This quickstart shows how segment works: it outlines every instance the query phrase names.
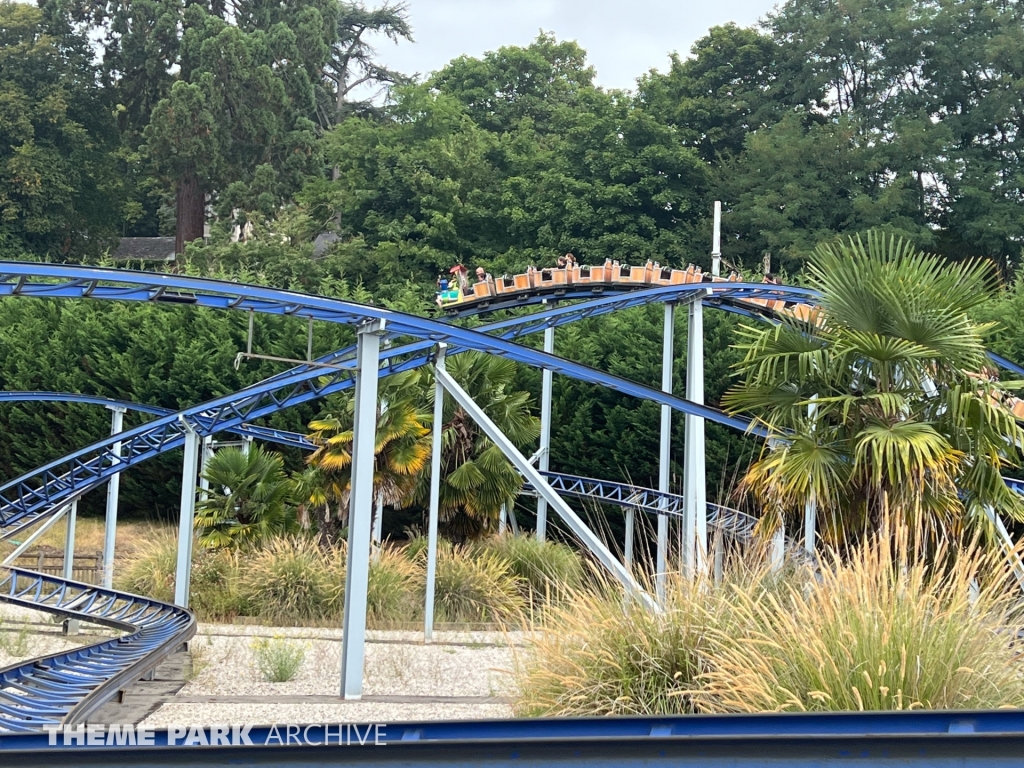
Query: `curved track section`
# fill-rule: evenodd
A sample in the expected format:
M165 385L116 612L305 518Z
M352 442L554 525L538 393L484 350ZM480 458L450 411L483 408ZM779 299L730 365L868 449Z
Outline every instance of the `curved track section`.
M0 582L0 597L7 603L103 625L127 633L117 638L0 669L0 732L36 732L48 726L80 723L125 685L139 678L194 635L196 628L194 615L187 610L151 599L36 573L18 568L9 568Z

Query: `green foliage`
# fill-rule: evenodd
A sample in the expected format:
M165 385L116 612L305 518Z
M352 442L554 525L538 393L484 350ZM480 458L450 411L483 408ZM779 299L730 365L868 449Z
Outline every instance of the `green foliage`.
M285 473L281 457L254 444L246 450L230 447L219 450L209 459L203 477L210 483L207 497L199 503L195 522L200 531L200 543L207 547L236 547L295 532L298 524L291 503L292 485Z
M502 504L510 504L522 487L522 479L508 460L452 397L445 398L442 446L439 515L449 536L458 539L476 538L495 531ZM539 420L531 414L529 393L515 389L516 365L504 358L467 351L446 360L446 370L485 412L488 416L517 447L524 448L539 436ZM427 504L429 493L429 471L419 476L416 501ZM433 374L423 369L420 380L422 391L429 396L434 394Z
M690 698L703 670L706 635L714 615L699 606L715 599L713 586L680 579L671 581L665 613L654 613L638 602L624 597L619 586L610 584L599 574L590 574L599 585L597 591L575 591L564 605L551 608L543 624L545 631L532 636L527 651L515 659L520 695L514 706L518 716L636 715L692 713L695 709Z
M189 606L194 612L205 620L230 620L242 613L245 607L244 602L238 593L238 578L240 563L237 553L222 549L215 550L199 549L193 556Z
M126 564L116 569L114 583L117 589L167 602L173 602L177 552L177 540L173 534L156 535L152 540L142 545L134 557Z
M245 567L240 573L238 590L250 614L272 622L286 622L324 620L337 617L340 613L344 583L333 578L329 566L330 559L313 538L295 536L269 540L261 548L245 555Z
M492 553L486 552L476 557L471 557L463 547L439 546L435 586L435 609L437 618L442 621L482 623L498 622L504 624L515 623L522 619L525 606L521 593L520 580L511 574L509 562Z
M743 330L741 381L724 399L730 409L747 412L765 423L777 441L749 470L745 482L769 511L799 516L808 498L816 498L826 534L837 546L889 522L889 514L910 514L924 530L940 539L959 533L967 522L983 519L986 506L1017 519L1024 513L1021 501L1000 479L1003 466L1020 466L1024 432L1001 402L1005 395L1001 384L986 377L988 363L982 337L987 330L970 315L990 298L994 283L987 263L948 264L897 239L871 232L866 239L818 248L810 268L810 282L821 294L821 319L815 326L788 320L773 327Z
M1017 624L1006 584L1004 554L985 554L970 547L957 552L941 551L938 561L947 565L936 567L903 546L894 547L883 537L858 551L849 562L830 561L821 570L819 578L789 585L777 597L755 590L733 589L727 596L732 626L714 626L709 634L708 665L697 700L702 711L717 712L903 710L916 709L990 709L1022 706L1024 689L1013 647L1004 640Z
M510 573L520 579L527 588L530 601L538 602L545 599L559 600L570 594L578 592L582 586L584 574L584 564L577 552L569 546L557 542L537 540L533 535L506 535L493 537L483 540L477 547L479 552L492 554L508 562Z
M250 645L258 670L265 681L273 683L287 682L293 679L305 660L305 646L276 637L271 639L265 638L255 638Z
M968 545L961 548L941 547L931 562L907 542L913 536L898 528L894 535L875 536L846 560L829 556L814 572L795 570L782 579L765 568L730 574L722 585L672 579L668 585L665 611L657 615L625 597L617 584L582 593L545 613L542 632L534 633L515 665L520 694L514 706L518 715L535 716L937 709L978 709L1021 706L1024 690L1014 648L1004 640L1017 626L1004 555Z
M371 560L368 574L367 607L368 620L373 621L378 626L405 621L411 621L422 615L423 604L419 598L423 591L424 572L402 552L383 547Z
M8 656L14 658L20 658L29 656L30 647L29 634L26 627L21 627L15 630L13 629L4 629L0 628L0 650Z
M100 254L117 231L119 200L119 183L111 154L117 147L116 126L112 117L110 95L101 90L87 37L76 32L61 17L26 4L4 0L0 4L0 254L9 259L27 253L64 259Z

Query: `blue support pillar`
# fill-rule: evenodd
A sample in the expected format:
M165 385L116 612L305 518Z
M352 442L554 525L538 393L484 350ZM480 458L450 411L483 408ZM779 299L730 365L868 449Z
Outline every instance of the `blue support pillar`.
M707 540L707 518L704 419L687 413L685 420L683 572L692 579L705 570L708 549ZM689 306L686 398L693 403L704 405L704 359L702 299L695 299Z
M357 338L357 366L354 399L354 418L347 564L341 661L341 695L344 699L357 700L361 698L363 683L368 575L371 540L371 521L373 504L375 443L381 335L384 331L384 320L366 322L359 327Z
M184 608L188 608L190 583L195 510L196 504L197 477L200 449L200 438L191 425L186 423L182 480L175 587L175 604Z
M542 372L541 416L540 452L538 466L541 473L549 470L550 450L550 437L552 413L552 402L553 372L545 368ZM538 499L536 533L537 540L543 541L546 539L547 513L548 502L541 495ZM544 332L543 352L554 354L554 327L547 327Z
M112 587L115 550L116 544L116 530L119 500L119 489L120 473L115 473L108 481L104 535L102 585L108 589ZM122 406L106 406L112 411L111 428L111 435L120 434L123 430L123 419L126 409ZM112 446L111 457L112 464L121 463L121 443L117 442Z
M662 377L662 391L671 394L673 390L675 304L669 303L664 306ZM658 490L663 493L669 493L671 452L671 407L662 404L659 455L659 479ZM669 523L667 514L659 514L657 520L657 540L655 576L657 598L663 602L665 597L666 584ZM660 503L663 508L668 504L667 497L663 497Z
M442 450L442 438L445 390L440 379L436 372L445 370L445 344L439 344L435 359L435 378L431 467L429 501L428 546L427 557L424 642L428 643L432 641L434 614L438 527L439 514L440 481Z

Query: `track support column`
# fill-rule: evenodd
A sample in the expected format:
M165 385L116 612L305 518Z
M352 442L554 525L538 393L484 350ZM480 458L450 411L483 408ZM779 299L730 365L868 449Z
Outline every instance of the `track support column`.
M107 485L106 512L105 516L102 581L103 586L108 589L112 587L114 558L116 543L116 530L119 501L119 487L121 472L111 475ZM123 419L126 409L122 405L106 406L112 411L111 424L111 435L120 434L123 430ZM121 460L121 442L117 441L113 446L111 452L111 464L118 464Z
M671 394L673 390L673 378L675 311L675 303L667 303L664 308L662 375L662 391ZM659 481L658 490L664 494L668 493L670 484L671 422L672 408L662 404L661 411L660 441L659 452ZM669 523L667 514L659 514L657 520L656 577L656 591L659 601L665 601ZM662 509L667 506L669 498L663 497L660 502Z
M357 338L357 363L354 399L354 418L347 564L341 661L341 697L356 701L361 698L363 682L368 575L371 541L371 511L374 501L374 468L380 346L385 325L383 320L366 322L359 327Z
M175 587L175 604L184 608L188 607L189 597L197 484L197 474L200 455L200 437L193 427L182 419L185 429L184 457L183 464Z
M687 413L685 417L684 507L683 572L692 579L704 571L707 554L707 517L704 419ZM686 397L689 401L704 405L704 357L702 300L698 298L688 305L687 382Z
M552 413L552 403L553 371L543 368L542 373L540 452L538 460L538 468L542 473L548 471L550 463L550 437ZM539 496L537 510L536 535L537 539L543 542L546 538L547 516L547 502L543 496ZM544 334L543 351L550 354L554 354L554 326L545 328Z
M435 359L434 409L433 414L431 467L429 501L428 548L427 558L424 639L425 644L432 642L434 614L437 549L443 424L445 390L436 371L445 371L445 358L446 344L440 343L437 348Z
M212 458L214 454L213 443L213 435L206 435L201 442L201 459L199 469L199 477L200 499L204 502L207 500L210 486L208 481L205 476L207 472L209 462Z
M72 502L71 507L67 515L65 544L63 566L63 579L72 579L74 570L74 554L75 544L78 500Z
M805 502L804 519L804 547L807 554L813 557L816 547L816 522L817 502L813 490ZM808 406L808 416L812 423L812 431L814 428L813 423L817 413L817 404L812 402Z
M72 580L74 575L74 556L78 502L76 498L72 503L67 516L63 568L63 579ZM80 631L80 620L71 618L66 618L63 623L63 635L77 635Z

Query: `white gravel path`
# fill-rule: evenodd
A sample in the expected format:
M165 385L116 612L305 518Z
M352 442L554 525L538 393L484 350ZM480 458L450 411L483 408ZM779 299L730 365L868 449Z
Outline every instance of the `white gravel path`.
M436 643L424 646L421 633L372 631L366 650L364 701L347 702L337 698L340 675L340 633L335 629L283 628L203 624L190 644L197 673L175 697L186 701L165 703L143 722L155 726L198 723L259 724L282 723L395 722L437 719L511 718L512 669L513 651L509 643L518 644L523 638L494 632L435 633ZM305 659L294 679L283 683L266 683L256 667L252 644L255 637L280 637L305 649ZM373 701L373 696L436 697L440 699L404 703ZM330 701L274 702L272 697L332 697ZM195 702L195 698L237 696L236 702ZM478 697L480 702L443 701L447 697Z

